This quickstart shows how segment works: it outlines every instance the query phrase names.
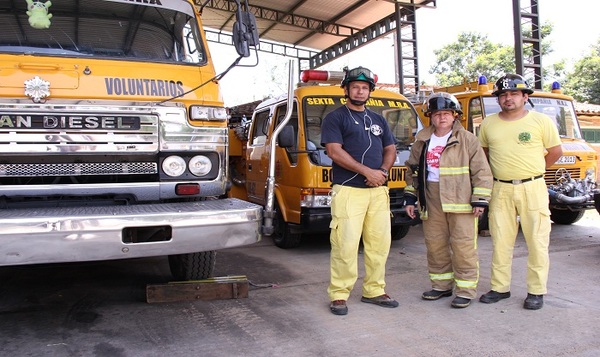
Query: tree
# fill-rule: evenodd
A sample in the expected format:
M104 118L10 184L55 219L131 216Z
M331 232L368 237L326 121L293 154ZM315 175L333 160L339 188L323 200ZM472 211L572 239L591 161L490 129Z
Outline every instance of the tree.
M596 45L592 47L590 54L576 62L574 66L574 71L566 75L566 81L564 87L565 93L573 96L578 102L587 102L593 104L600 104L600 40L599 38Z
M465 79L468 81L476 80L479 75L484 75L489 78L496 78L507 72L514 72L514 50L510 47L492 43L486 35L473 32L463 32L458 35L457 41L434 51L436 58L436 64L430 69L430 73L436 75L436 80L438 85L447 86L462 83Z
M490 80L500 77L505 73L515 73L515 60L514 47L506 45L492 43L486 35L475 32L463 32L458 35L457 41L434 51L437 64L431 67L430 73L436 75L436 81L438 85L447 86L459 84L465 81L472 81L477 79L479 75L484 75ZM542 43L540 51L542 56L552 52L551 44L547 40L553 29L552 23L545 23L540 28ZM526 45L523 49L524 58L533 59L533 48ZM531 30L523 30L523 38L531 38ZM560 73L561 67L552 68L552 74Z

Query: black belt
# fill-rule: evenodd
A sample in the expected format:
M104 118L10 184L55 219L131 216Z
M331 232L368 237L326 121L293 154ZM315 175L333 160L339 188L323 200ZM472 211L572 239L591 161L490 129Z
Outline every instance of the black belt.
M534 180L542 178L545 175L542 175L544 174L540 175L524 179L518 180L502 180L495 178L493 179L496 181L504 183L510 183L515 185L525 183Z

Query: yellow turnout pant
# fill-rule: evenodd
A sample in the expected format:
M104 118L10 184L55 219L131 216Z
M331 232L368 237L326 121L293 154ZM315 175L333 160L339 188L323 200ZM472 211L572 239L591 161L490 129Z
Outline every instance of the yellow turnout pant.
M358 251L361 235L363 239L365 272L362 290L362 296L370 298L385 294L385 266L391 245L391 224L389 194L389 187L382 186L374 188L357 188L338 185L334 185L332 189L332 198L331 209L332 219L330 225L331 230L330 237L331 246L330 263L331 278L328 293L330 300L347 300L358 277Z
M546 294L549 266L549 238L551 226L548 195L546 185L543 179L539 179L515 185L511 183L494 182L489 214L490 229L493 245L491 289L500 292L506 292L510 291L513 251L519 225L518 216L528 250L527 273L526 281L528 293L539 295Z

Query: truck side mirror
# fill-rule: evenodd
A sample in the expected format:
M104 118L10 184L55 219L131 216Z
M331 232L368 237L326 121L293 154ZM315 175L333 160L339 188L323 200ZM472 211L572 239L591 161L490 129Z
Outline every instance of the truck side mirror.
M233 26L233 43L236 50L239 55L245 57L250 57L250 46L257 46L259 43L259 39L255 17L249 10L248 0L245 2L243 7L239 0L236 0L237 5L236 20Z
M290 125L286 125L285 128L284 126L278 136L278 146L285 148L294 148L295 138L294 128Z

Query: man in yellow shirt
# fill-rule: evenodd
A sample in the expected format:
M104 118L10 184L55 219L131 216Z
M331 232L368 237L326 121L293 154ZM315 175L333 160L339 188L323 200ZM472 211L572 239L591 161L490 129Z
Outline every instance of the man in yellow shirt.
M543 177L545 170L555 162L562 154L561 141L556 127L548 116L525 108L526 103L533 92L523 77L515 74L506 74L495 83L493 94L497 97L502 112L486 117L480 128L480 142L489 159L490 165L494 178L494 184L489 209L489 218L493 247L491 285L491 290L479 298L482 303L495 303L510 296L511 273L514 244L518 232L519 222L528 248L527 285L528 294L524 302L524 309L538 310L543 307L543 295L547 293L547 283L549 267L549 256L548 249L551 226L547 188Z

